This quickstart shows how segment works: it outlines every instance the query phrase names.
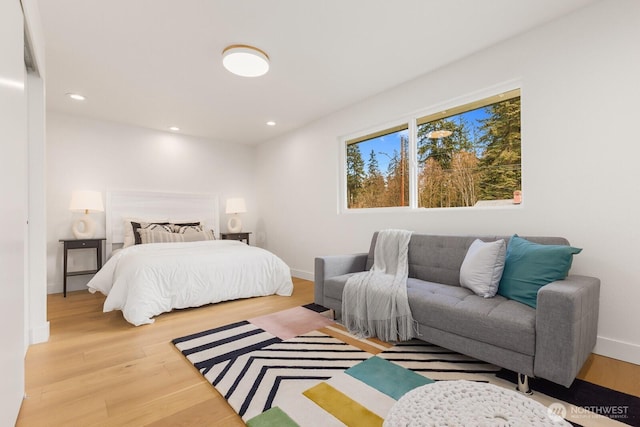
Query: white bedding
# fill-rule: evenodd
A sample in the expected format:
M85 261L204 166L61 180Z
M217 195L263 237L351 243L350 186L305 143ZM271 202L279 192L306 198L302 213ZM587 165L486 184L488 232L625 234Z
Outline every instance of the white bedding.
M152 317L175 309L201 306L206 304L235 299L276 294L290 297L293 287L289 267L279 258L266 250L231 240L144 244L124 248L113 255L87 285L92 293L98 291L107 296L102 311L122 310L125 319L136 326L153 322Z

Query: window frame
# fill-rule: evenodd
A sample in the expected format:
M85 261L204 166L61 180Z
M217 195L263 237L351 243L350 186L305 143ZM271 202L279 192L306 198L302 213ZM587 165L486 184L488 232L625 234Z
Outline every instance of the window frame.
M425 207L419 207L417 130L419 121L423 123L426 118L433 117L443 112L455 111L454 113L442 115L444 118L475 109L457 111L462 107L479 102L478 108L482 107L481 103L487 99L515 91L519 91L521 110L520 116L521 122L521 148L525 138L522 129L523 105L523 85L521 81L515 80L461 96L431 106L403 116L395 120L363 130L342 136L338 138L340 167L338 201L338 214L370 213L429 212L436 210L440 211L461 210L470 211L491 209L521 209L525 203L510 205L482 206L464 206L429 208ZM347 146L390 133L406 125L409 136L408 140L409 152L408 167L409 171L409 206L354 208L348 208L347 169ZM525 193L525 169L523 159L521 159L521 190ZM514 97L508 97L504 100L512 99ZM484 106L492 104L488 103Z
M417 154L415 147L415 120L412 125L412 116L407 116L382 125L374 127L339 138L340 150L340 193L339 213L363 212L391 212L406 211L415 207L412 204L413 199L412 193L417 182L415 168L417 164L414 160ZM348 201L347 174L347 146L392 133L405 127L408 131L409 137L409 150L408 169L409 181L409 206L404 206L379 207L369 208L348 208Z

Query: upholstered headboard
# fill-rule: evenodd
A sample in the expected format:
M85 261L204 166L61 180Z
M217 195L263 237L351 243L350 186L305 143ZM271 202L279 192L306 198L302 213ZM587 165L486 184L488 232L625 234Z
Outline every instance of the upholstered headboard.
M218 196L213 194L179 193L150 192L145 191L108 191L106 199L106 258L110 257L112 251L122 245L124 238L124 218L147 218L152 219L165 218L174 222L201 221L207 229L213 229L217 237L219 237L219 213Z

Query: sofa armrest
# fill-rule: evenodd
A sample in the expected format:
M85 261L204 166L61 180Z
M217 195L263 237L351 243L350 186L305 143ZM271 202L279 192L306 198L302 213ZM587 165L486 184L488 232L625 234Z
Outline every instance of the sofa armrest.
M314 284L314 300L316 304L324 305L324 281L329 278L349 273L360 272L365 270L368 253L361 253L359 254L317 257L315 259Z
M593 277L570 275L564 280L554 282L544 286L539 290L537 298L536 321L536 349L534 365L534 375L538 376L569 387L596 344L599 304L600 280Z

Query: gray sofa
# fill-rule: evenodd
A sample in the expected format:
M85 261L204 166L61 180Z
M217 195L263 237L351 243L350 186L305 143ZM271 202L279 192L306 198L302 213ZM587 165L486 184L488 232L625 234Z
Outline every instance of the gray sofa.
M541 288L537 296L537 309L499 296L484 298L459 285L459 271L469 246L477 238L487 242L503 239L508 243L510 236L448 236L413 233L409 245L409 278L407 282L409 302L412 313L419 326L419 339L450 349L519 373L519 388L528 393L528 377L539 377L569 387L595 345L598 319L600 280L593 277L570 275L564 280L551 283ZM315 261L315 302L335 311L340 318L342 292L347 279L355 273L371 269L377 233L373 237L369 253L350 255L317 257ZM524 237L535 243L568 245L567 239L555 237Z

